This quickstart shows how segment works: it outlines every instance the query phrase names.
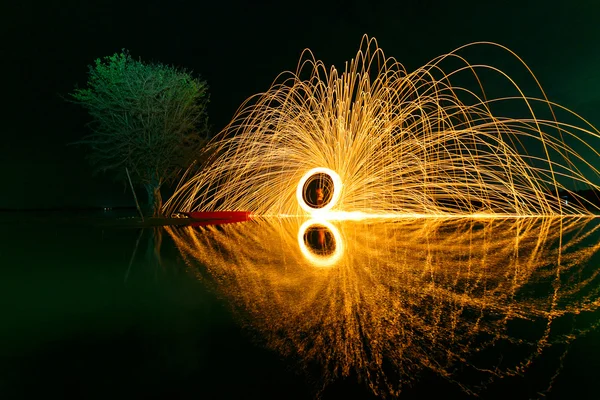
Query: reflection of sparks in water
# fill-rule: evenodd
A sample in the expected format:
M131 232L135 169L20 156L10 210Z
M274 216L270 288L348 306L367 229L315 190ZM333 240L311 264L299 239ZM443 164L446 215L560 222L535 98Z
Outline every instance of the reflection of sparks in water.
M265 220L201 230L190 228L167 228L184 257L197 260L203 266L194 271L203 279L210 278L255 329L266 339L268 345L285 355L299 357L306 366L319 366L325 384L354 372L379 395L398 394L405 384L417 379L420 370L431 370L469 391L478 390L460 382L461 369L477 375L477 382L489 382L498 377L521 374L529 369L538 356L551 346L568 343L595 326L564 331L553 329L553 322L559 317L579 315L599 307L599 271L588 262L600 246L596 236L599 225L594 219L570 219L444 220L428 219L370 223L343 222L333 229L343 247L333 268L314 268L314 257L299 249L301 220ZM521 330L514 330L515 324L527 325ZM550 388L553 377L544 384Z
M242 105L233 120L206 149L207 164L199 173L184 177L171 200L165 203L165 211L245 210L258 215L302 215L337 211L402 215L467 215L476 214L525 215L588 214L584 206L596 207L569 189L599 189L599 132L575 114L549 101L530 70L516 55L500 45L489 43L471 44L439 57L410 73L394 59L386 57L375 41L365 38L357 55L339 71L334 67L328 69L308 51L302 54L296 73L283 73L267 92L254 96ZM308 206L297 188L308 172L316 168L337 172L338 199L332 200L319 210ZM467 52L500 51L522 68L539 90L531 98L506 74L492 66L466 61ZM572 198L567 202L558 197L562 189ZM504 97L491 96L501 87ZM558 112L565 121L556 121Z
M344 245L342 237L338 229L331 223L325 220L311 219L302 224L298 231L298 244L301 251L304 256L312 265L322 267L327 267L335 265L341 258L344 252ZM316 236L316 241L309 236Z

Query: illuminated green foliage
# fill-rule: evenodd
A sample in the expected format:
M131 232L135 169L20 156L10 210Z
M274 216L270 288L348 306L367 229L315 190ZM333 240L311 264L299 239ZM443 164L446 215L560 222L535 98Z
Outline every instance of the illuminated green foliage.
M181 168L186 168L194 161L199 149L205 144L208 138L208 129L206 107L209 100L207 83L193 76L185 70L158 63L146 63L133 59L126 50L97 60L90 67L86 88L76 89L70 94L72 100L85 108L92 118L90 125L92 133L80 141L91 148L90 159L97 171L112 171L119 180L126 179L126 167L130 172L135 182L144 186L148 194L148 201L154 215L159 215L162 202L160 187L173 178Z

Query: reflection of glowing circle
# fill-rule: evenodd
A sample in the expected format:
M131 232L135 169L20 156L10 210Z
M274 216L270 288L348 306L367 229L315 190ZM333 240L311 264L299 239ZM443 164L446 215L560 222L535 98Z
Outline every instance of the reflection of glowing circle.
M298 234L298 242L301 252L310 263L318 267L327 267L332 266L339 261L343 254L344 250L344 244L339 230L332 224L326 220L316 219L312 219L303 223L299 229ZM309 229L316 226L326 229L332 234L335 244L335 248L331 254L323 255L315 254L307 245L305 241L305 235Z
M329 256L335 252L336 247L336 242L332 232L326 227L319 225L313 225L306 229L304 236L304 243L311 249L313 253L322 257Z
M338 174L334 171L327 168L320 167L309 170L301 179L298 184L296 194L298 202L302 209L311 214L318 212L326 212L335 206L340 197L342 186L342 181ZM313 207L305 202L305 185L310 178L318 174L323 174L329 177L333 183L333 191L331 194L329 202L320 207Z

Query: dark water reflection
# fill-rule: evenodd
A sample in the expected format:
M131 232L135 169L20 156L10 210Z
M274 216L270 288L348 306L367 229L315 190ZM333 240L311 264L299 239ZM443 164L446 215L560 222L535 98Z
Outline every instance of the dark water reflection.
M258 341L295 363L316 383L318 393L326 396L336 382L352 380L369 387L374 396L442 394L422 384L433 383L447 395L528 398L570 393L584 395L596 383L590 380L582 386L567 387L561 379L570 348L590 334L597 335L600 282L597 251L600 247L598 221L587 219L438 220L434 219L370 223L356 222L297 221L291 220L265 220L208 228L170 228L166 229L198 278L211 283L235 309L242 324L255 333ZM598 360L585 367L600 373ZM591 350L598 357L598 346Z
M113 215L42 215L31 218L24 214L4 215L0 213L0 305L2 312L0 323L0 399L91 399L288 398L303 399L311 396L302 378L286 370L286 364L273 352L257 346L239 325L227 306L208 285L192 276L168 235L162 235L160 258L156 258L159 241L153 234L161 232L146 228L140 237L139 229L117 226Z
M0 398L171 398L375 398L379 397L444 398L595 398L600 387L597 378L600 371L600 276L600 221L592 219L444 220L427 219L386 222L336 222L287 219L261 220L218 226L132 229L91 222L51 220L23 222L22 217L0 221L0 303L4 307L0 332Z

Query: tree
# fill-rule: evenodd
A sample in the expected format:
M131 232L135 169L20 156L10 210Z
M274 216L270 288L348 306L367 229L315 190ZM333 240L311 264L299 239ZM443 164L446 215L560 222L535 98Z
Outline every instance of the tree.
M148 204L153 216L160 216L162 204L161 186L175 178L179 171L193 163L201 148L208 139L208 122L206 107L209 99L207 82L191 76L187 71L158 63L146 63L133 59L126 50L97 60L90 66L86 88L74 90L70 95L71 100L87 109L92 118L90 125L92 133L79 142L89 146L91 150L89 158L97 171L112 171L118 180L127 180L126 167L135 183L143 185L148 195Z

